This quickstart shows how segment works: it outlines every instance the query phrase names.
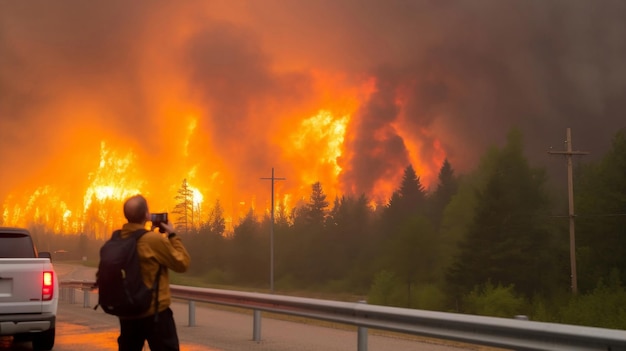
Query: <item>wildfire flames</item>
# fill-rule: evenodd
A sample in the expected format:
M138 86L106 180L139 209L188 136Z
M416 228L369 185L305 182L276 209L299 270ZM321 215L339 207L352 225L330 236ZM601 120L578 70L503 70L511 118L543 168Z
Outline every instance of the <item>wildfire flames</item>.
M235 221L237 216L242 217L251 208L269 211L269 186L258 178L268 176L268 167L259 167L257 174L248 174L246 191L238 191L234 185L232 170L215 169L209 179L197 175L198 166L205 160L195 155L189 162L198 161L188 168L169 175L160 170L150 171L151 177L141 173L142 164L136 152L121 143L114 145L111 141L101 140L98 155L84 154L85 159L91 160L92 171L83 176L88 180L85 188L71 186L71 190L61 191L67 184L58 187L53 184L39 185L33 191L27 186L10 194L3 206L3 222L19 226L40 225L58 233L85 233L97 237L104 237L123 222L121 205L126 198L139 193L146 194L150 201L153 211L171 211L176 203L174 198L181 186L182 178L188 179L188 185L193 194L194 208L201 213L218 201L225 205L229 221ZM279 166L277 177L287 177L287 183L276 183L275 196L277 200L276 206L291 208L300 200L307 201L312 183L321 181L329 198L345 194L338 181L342 173L340 162L345 146L345 137L352 114L334 115L329 109L322 109L315 115L302 118L296 126L283 137L275 138L282 152L281 163L289 163L290 172L285 174ZM187 129L189 137L181 142L183 152L179 155L162 156L165 159L190 158L188 147L195 135L195 120L191 120ZM389 196L404 169L398 168L392 179L380 180L380 189L374 188L374 193L384 196ZM154 184L166 184L165 189L154 190ZM207 154L219 154L219 150L211 150ZM82 198L82 203L76 204L76 197ZM424 172L427 176L432 176L432 172Z
M57 233L103 237L122 224L122 201L137 192L147 196L151 212L172 211L184 179L190 187L200 220L204 220L218 199L232 225L252 208L259 217L271 207L270 172L286 180L274 183L276 204L289 210L309 198L312 183L320 182L331 203L335 196L365 194L374 203L386 203L399 184L404 170L411 163L425 186L433 186L445 157L456 170L471 169L486 148L501 140L511 126L530 131L534 145L529 154L545 156L546 147L556 144L566 127L588 131L591 138L608 141L608 135L623 123L618 120L625 108L618 96L623 92L624 22L620 11L572 0L576 5L522 2L511 7L498 1L463 2L377 1L350 2L288 1L123 1L4 1L0 8L0 158L3 164L0 180L1 225L36 226ZM593 143L577 139L577 143L592 151ZM564 16L562 21L554 21L550 11ZM579 30L577 26L587 24L593 31ZM584 121L600 119L592 128Z

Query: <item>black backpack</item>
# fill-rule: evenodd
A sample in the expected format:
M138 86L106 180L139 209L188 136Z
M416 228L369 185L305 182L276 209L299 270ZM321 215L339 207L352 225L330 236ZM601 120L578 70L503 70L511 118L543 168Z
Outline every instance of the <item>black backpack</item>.
M96 285L98 289L98 303L94 309L100 306L106 313L122 317L136 316L148 310L153 299L153 291L157 292L155 304L155 316L158 311L158 283L161 270L160 265L156 277L155 282L152 288L145 285L142 278L137 250L137 242L148 230L142 229L134 232L128 238L122 239L120 230L115 231L110 239L100 248L100 259L96 281Z

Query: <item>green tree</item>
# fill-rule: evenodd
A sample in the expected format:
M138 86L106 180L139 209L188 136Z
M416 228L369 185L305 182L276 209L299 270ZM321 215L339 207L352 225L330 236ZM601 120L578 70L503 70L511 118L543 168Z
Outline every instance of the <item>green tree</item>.
M326 236L326 247L328 279L341 280L356 290L365 291L369 288L373 274L375 249L373 245L373 220L368 198L364 194L356 198L351 196L344 196L336 198L332 209L327 219L325 228Z
M256 286L262 284L269 283L269 242L262 227L251 208L248 213L234 229L233 237L229 243L232 245L229 266L232 273L237 281L244 284Z
M445 159L439 172L437 187L429 199L429 207L428 212L432 222L439 229L442 219L444 210L458 190L458 181L450 164L447 159Z
M434 258L438 251L438 240L435 236L432 224L425 216L426 212L426 192L412 166L410 164L404 171L403 179L398 189L393 193L388 205L384 208L378 229L380 233L378 238L373 239L382 248L375 271L386 271L393 272L404 288L403 296L404 300L403 306L415 306L415 291L416 286L434 281L435 272L440 271Z
M423 216L415 216L410 219L405 221L389 242L386 250L385 269L395 273L396 277L401 281L405 288L406 307L417 307L413 305L415 289L418 285L433 283L437 280L439 268L437 261L439 254L439 242L436 237L435 232L430 222Z
M191 271L195 274L206 274L213 271L212 278L216 278L221 276L225 269L225 263L227 254L226 249L226 238L224 237L225 227L225 220L223 216L223 209L218 199L215 204L209 213L208 220L201 225L197 232L189 237L190 245L188 245L188 249L193 259L191 263ZM223 279L209 282L213 283L224 283Z
M312 189L309 202L307 205L305 213L307 221L309 225L319 226L323 224L326 216L327 209L329 205L328 201L326 199L326 195L323 190L322 186L320 182L315 182L317 183L312 184Z
M608 279L608 275L613 269L617 269L621 272L620 279L626 282L626 224L626 129L622 129L615 134L610 150L598 161L583 165L579 170L575 179L576 230L579 286L582 292L590 290L594 288L598 278Z
M412 217L424 214L426 195L424 188L421 184L419 178L410 164L405 170L400 186L392 195L387 206L383 209L381 226L380 230L386 233L384 240L393 240L394 235L403 227L405 222L411 220Z
M556 274L549 269L556 266L553 261L554 249L545 222L549 204L544 187L545 179L545 170L531 168L523 154L522 134L514 129L509 135L507 145L500 151L495 154L494 166L489 173L485 187L478 191L476 212L467 234L460 243L460 250L448 272L448 281L457 300L477 286L490 281L497 285L507 286L514 285L517 291L527 297L545 292L551 285L550 281Z
M210 211L208 219L206 225L209 229L210 233L216 236L223 236L225 231L226 225L224 217L223 218L224 211L219 200L216 200L214 207Z
M473 220L477 201L475 181L469 176L465 176L459 182L459 188L457 192L451 199L444 210L438 232L438 237L440 241L441 257L440 263L445 270L451 265L455 257L458 253L459 244L466 234L469 227Z
M320 181L311 185L311 194L308 202L302 204L293 211L293 234L289 241L289 246L296 250L291 253L290 265L289 269L294 273L294 278L304 285L311 284L319 285L325 280L324 277L327 276L327 266L322 262L322 257L326 257L328 238L328 234L325 230L325 221L327 214L328 203Z
M277 206L277 210L275 216L275 224L279 227L285 228L289 227L290 223L290 219L285 205L283 202L279 202Z
M420 177L416 174L412 165L410 165L404 170L404 174L399 189L393 194L389 204L390 211L397 213L402 218L418 213L422 214L425 209L426 193L424 186L421 183Z
M459 251L460 243L466 235L475 215L478 199L478 192L485 188L489 178L496 170L500 152L496 147L490 147L481 159L478 168L472 172L463 176L458 178L458 189L455 195L451 199L444 210L439 229L439 235L441 242L442 267L450 267L457 256Z
M194 217L194 197L193 190L189 186L187 180L183 179L181 187L178 191L176 197L175 195L176 204L172 212L175 216L174 224L178 232L182 231L186 233L193 227Z
M383 224L384 230L388 232L388 236L393 236L393 233L401 227L405 221L416 215L424 215L426 206L426 192L411 164L405 170L400 186L392 195L387 206L383 209Z

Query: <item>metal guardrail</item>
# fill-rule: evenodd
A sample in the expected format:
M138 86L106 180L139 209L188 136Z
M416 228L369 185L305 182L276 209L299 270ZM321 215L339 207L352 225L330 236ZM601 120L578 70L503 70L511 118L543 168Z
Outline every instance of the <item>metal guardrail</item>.
M253 310L253 340L261 341L261 311L290 315L350 325L358 327L357 336L358 340L357 347L358 351L367 351L367 340L368 328L488 346L507 348L518 350L565 350L572 351L593 350L626 351L626 331L523 320L479 316L371 305L358 302L345 302L279 295L171 285L172 298L189 301L189 326L195 326L195 302L201 302L236 307ZM83 290L84 295L84 306L89 308L89 295L93 288L94 282L78 281L61 281L60 287ZM70 298L74 301L74 295L70 294Z

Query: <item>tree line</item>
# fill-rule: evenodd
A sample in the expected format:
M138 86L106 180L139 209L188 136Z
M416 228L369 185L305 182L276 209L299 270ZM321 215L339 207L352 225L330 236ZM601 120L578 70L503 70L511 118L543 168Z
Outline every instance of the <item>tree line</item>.
M626 329L626 294L623 283L626 279L626 129L616 132L610 150L597 160L580 164L575 170L576 246L578 293L574 294L571 288L567 194L551 182L545 169L531 165L525 156L522 133L514 129L508 135L506 145L487 150L474 171L460 176L446 159L441 166L436 184L430 189L425 189L412 165L407 165L400 183L386 204L373 208L366 195L346 195L328 199L320 182L312 184L309 201L290 209L278 207L273 226L274 240L274 284L277 293L296 294L300 291L366 296L368 303L413 308L508 317L523 314L534 320ZM258 214L251 209L228 234L223 209L218 199L200 223L181 234L192 257L190 273L215 286L239 286L266 290L270 284L270 233L272 224L268 213ZM181 195L179 208L189 212L189 201ZM183 181L183 195L188 193Z
M493 147L486 152L475 170L467 175L457 175L452 165L445 159L440 169L437 183L431 190L426 190L412 166L407 165L401 182L387 204L373 208L365 195L327 198L320 182L313 184L308 202L290 210L279 208L274 225L274 273L276 290L282 291L316 291L365 295L370 303L416 308L511 317L516 314L524 314L540 320L626 328L626 296L622 282L626 281L626 133L624 129L615 134L611 150L597 161L580 164L575 171L576 234L577 244L576 251L579 294L572 294L571 285L567 196L550 183L545 169L532 166L524 155L523 135L512 129L503 148ZM185 235L193 253L192 274L204 276L208 283L265 287L269 286L271 220L267 214L259 216L251 210L235 227L232 235L225 235L223 211L218 200L205 222ZM610 317L597 311L609 310L613 316L617 307L619 317Z

